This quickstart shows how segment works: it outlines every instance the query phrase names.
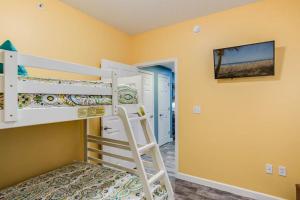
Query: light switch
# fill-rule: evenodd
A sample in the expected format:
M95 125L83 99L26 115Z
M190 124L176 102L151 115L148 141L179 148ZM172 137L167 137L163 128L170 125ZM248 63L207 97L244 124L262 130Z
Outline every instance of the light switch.
M265 172L268 174L273 174L273 168L272 164L266 164L265 167Z
M193 108L193 113L196 114L200 114L201 113L201 109L199 105L195 105Z
M286 177L287 176L286 171L286 167L284 166L279 166L278 168L278 172L280 176L282 176Z

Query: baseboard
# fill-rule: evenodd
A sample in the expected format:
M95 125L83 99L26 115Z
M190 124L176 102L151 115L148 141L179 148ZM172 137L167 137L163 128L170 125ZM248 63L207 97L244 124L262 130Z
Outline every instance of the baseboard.
M239 187L223 183L218 182L211 180L197 177L178 172L176 176L176 178L194 183L198 184L217 189L228 192L245 197L246 197L258 200L285 200L282 198L278 197L262 193L254 191Z

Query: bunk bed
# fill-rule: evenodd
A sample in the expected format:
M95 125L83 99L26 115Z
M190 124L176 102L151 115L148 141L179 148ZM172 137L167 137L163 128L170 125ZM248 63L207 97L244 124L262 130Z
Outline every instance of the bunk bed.
M128 113L138 113L140 107L135 89L127 85L118 85L118 72L111 70L103 70L98 68L22 54L16 52L0 50L0 61L4 66L4 72L0 77L0 129L13 128L34 125L76 120L85 120L84 143L84 162L76 162L5 189L0 190L0 200L9 199L101 199L105 200L122 199L128 199L132 200L139 199L173 199L173 194L157 145L154 145L152 136L146 136L153 142L147 146L139 147L134 138L129 123ZM100 118L110 115L120 115L127 129L128 141L121 141L90 135L89 118ZM33 77L21 77L17 75L18 64L41 69L67 72L99 77L100 81L81 81L37 78ZM152 165L140 159L140 155L155 146L156 152L152 154L161 161L155 167L159 170L157 174L146 174L143 164ZM98 145L106 145L111 147L133 151L133 158L113 154L90 145L90 143ZM137 168L128 168L101 160L103 155L136 163ZM139 116L135 119L142 120L145 126L146 116ZM147 178L151 179L147 182Z

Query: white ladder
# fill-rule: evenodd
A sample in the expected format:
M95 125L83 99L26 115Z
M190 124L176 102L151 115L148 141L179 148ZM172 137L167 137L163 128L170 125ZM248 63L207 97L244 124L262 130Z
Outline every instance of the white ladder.
M118 105L118 114L121 119L123 123L128 140L133 156L134 160L136 164L138 173L142 183L146 199L149 200L154 200L153 195L154 190L151 189L151 185L158 181L166 187L168 198L168 200L174 200L174 195L172 187L160 152L159 147L157 143L151 128L150 129L150 124L148 119L145 113L143 105L140 109L140 113L139 117L133 118L129 118L127 111L124 107ZM139 147L136 141L131 124L133 120L136 121L136 120L140 121L146 140L147 144L141 147ZM141 156L146 153L152 157L153 161L153 167L158 171L148 179L148 177L144 165L148 165L152 163L143 161Z

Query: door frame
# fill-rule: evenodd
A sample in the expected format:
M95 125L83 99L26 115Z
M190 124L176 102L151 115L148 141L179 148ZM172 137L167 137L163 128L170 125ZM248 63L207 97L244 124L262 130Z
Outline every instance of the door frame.
M153 66L158 65L163 65L167 63L173 63L174 65L174 70L175 78L174 76L175 86L175 177L178 177L179 169L179 158L178 153L179 149L179 144L178 140L179 132L178 115L179 117L178 111L179 111L178 107L179 103L178 82L178 59L176 58L171 58L169 59L157 60L146 62L134 64L133 66L140 68Z

